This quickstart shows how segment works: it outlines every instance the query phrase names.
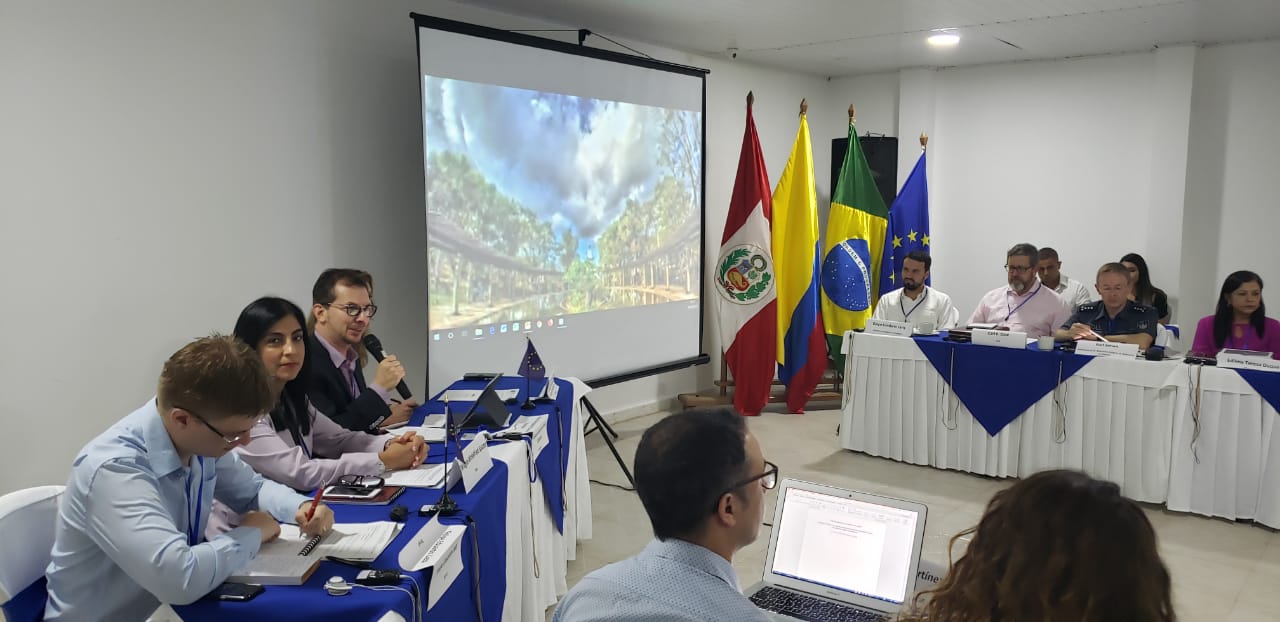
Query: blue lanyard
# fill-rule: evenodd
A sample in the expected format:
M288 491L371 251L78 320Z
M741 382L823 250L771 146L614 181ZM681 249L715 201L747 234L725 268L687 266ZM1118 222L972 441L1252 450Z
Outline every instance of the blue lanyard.
M917 301L910 311L906 311L902 301L902 297L905 297L905 290L899 300L900 310L904 315L904 321L924 302L927 297L928 290L926 287L919 301Z
M190 496L191 482L194 470L189 470L187 476L186 492L187 498L188 524L188 541L190 546L196 545L200 540L201 533L200 524L200 517L203 501L204 469L202 457L197 456L197 462L200 468L200 482L198 490L197 496L193 512Z
M1015 313L1028 302L1040 291L1043 286L1043 282L1034 292L1015 307L1012 307L1008 312L1005 321L1008 321L1012 316ZM1007 309L1009 304L1007 303Z

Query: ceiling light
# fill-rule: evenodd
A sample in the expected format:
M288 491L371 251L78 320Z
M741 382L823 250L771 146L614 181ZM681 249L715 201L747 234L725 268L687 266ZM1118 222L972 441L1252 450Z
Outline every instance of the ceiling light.
M934 46L953 46L959 43L960 37L957 31L953 29L935 29L927 39L928 43Z

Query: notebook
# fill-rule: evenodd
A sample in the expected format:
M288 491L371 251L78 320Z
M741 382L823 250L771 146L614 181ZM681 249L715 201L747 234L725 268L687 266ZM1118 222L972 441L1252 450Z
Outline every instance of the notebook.
M324 557L330 556L357 561L374 561L404 526L399 523L381 520L382 522L335 524L331 532L323 537L305 537L296 525L282 524L279 537L262 545L257 556L246 566L227 578L227 582L269 585L300 585L306 581Z
M920 560L927 510L923 504L786 478L780 486L763 579L745 592L760 608L768 610L779 620L803 619L824 622L843 620L886 620L897 613L911 593Z

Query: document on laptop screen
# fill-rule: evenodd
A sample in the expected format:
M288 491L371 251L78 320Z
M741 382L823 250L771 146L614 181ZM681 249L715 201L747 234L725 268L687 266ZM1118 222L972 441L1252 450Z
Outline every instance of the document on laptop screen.
M784 503L783 514L775 528L779 530L772 572L787 577L855 593L885 601L901 604L907 595L908 577L918 516L915 512L811 491L789 488Z

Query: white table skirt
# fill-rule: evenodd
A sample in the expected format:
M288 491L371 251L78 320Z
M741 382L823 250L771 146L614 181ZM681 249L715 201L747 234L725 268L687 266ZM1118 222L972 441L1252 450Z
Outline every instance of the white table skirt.
M574 384L574 407L572 416L564 424L572 426L568 467L566 474L563 534L557 528L542 486L560 484L546 481L530 482L528 444L521 442L492 444L492 456L508 467L507 516L506 590L502 620L506 621L544 620L546 608L554 604L567 590L567 562L576 558L576 542L590 539L592 527L590 492L582 424L585 415L579 399L591 389L580 380L566 379Z
M1177 389L1184 365L1180 363L1096 358L992 437L974 418L911 339L852 333L846 336L846 369L841 444L844 448L906 462L999 477L1022 477L1051 468L1076 468L1119 484L1126 495L1142 501L1164 502L1168 488L1173 420L1184 396Z
M1173 438L1173 457L1168 505L1170 509L1233 519L1250 519L1280 529L1280 439L1276 429L1277 412L1234 371L1212 367L1189 367L1185 372L1188 398L1180 410ZM1198 396L1199 403L1197 435L1196 400Z

